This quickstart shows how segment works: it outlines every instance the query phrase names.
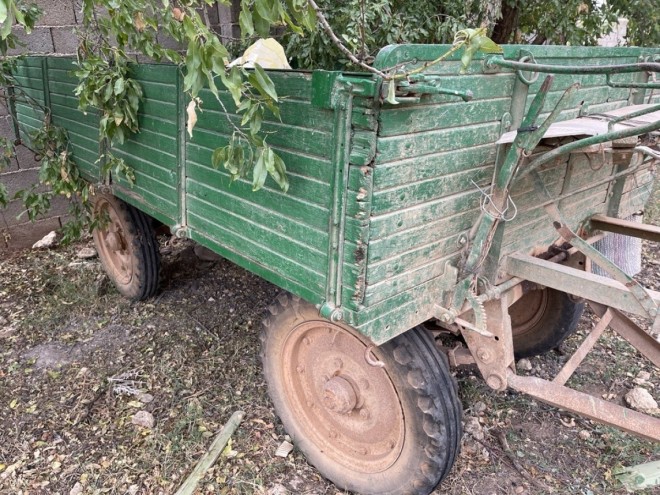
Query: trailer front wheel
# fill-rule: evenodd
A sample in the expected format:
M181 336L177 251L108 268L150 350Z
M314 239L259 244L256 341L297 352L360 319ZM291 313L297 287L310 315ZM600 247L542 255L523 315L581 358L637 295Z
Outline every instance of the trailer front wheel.
M431 337L422 327L415 328L378 347L371 348L368 340L350 327L322 319L314 306L284 293L269 309L262 333L262 361L269 392L276 411L295 444L317 469L340 488L363 494L428 494L448 473L458 453L461 435L461 410L455 383L449 372L445 358L437 350Z
M144 300L154 295L158 287L160 264L159 250L149 218L145 214L113 195L101 193L95 197L95 213L100 224L93 232L94 242L104 269L120 293L126 297L135 300Z
M574 332L584 309L584 303L574 301L567 293L548 288L529 291L509 308L509 314L511 319L514 353L517 359L543 354L557 347L563 340Z

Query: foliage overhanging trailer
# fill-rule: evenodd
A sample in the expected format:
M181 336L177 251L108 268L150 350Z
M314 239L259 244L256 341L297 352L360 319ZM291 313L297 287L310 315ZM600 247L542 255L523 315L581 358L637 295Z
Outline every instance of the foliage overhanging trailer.
M256 194L245 180L229 185L229 174L211 167L212 150L226 142L238 117L230 95L220 95L229 114L206 92L193 137L186 135L182 76L174 66L137 64L132 70L146 93L139 117L141 131L112 150L135 170L136 184L132 187L119 176L98 187L97 209L109 212L111 222L94 236L104 265L121 292L136 299L149 298L157 289L159 261L151 218L287 290L269 309L262 336L264 372L275 407L289 433L308 459L339 486L361 493L429 493L449 471L458 453L461 435L461 408L449 366L475 362L490 388L501 391L511 387L539 399L654 440L660 440L660 420L563 386L604 329L609 326L657 366L660 362L660 344L621 312L649 318L656 333L660 331L660 293L645 289L596 250L592 244L609 231L658 241L659 228L623 220L643 209L651 191L657 163L660 122L660 49L532 46L505 46L503 56L476 55L465 74L459 75L459 54L408 80L396 81L396 104L385 102L389 83L373 75L335 72L270 71L281 99L281 118L264 122L268 142L286 162L291 185L287 194L269 183ZM17 68L16 79L51 112L53 122L68 129L72 154L87 181L101 182L99 159L108 143L98 143L98 115L78 111L70 59L28 58ZM553 381L515 374L514 357L541 353L555 347L575 326L586 301L601 320ZM431 61L450 47L405 45L383 48L374 64L379 69L412 69ZM14 107L23 141L44 116L19 102ZM441 352L433 337L441 331L459 335L466 345ZM597 263L611 278L590 273L590 262Z

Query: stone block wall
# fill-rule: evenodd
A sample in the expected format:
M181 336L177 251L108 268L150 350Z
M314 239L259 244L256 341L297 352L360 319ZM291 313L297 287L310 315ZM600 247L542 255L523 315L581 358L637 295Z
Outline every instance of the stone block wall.
M49 54L68 55L77 53L77 38L74 31L81 21L81 6L79 0L34 0L44 12L31 34L26 36L22 29L16 28L15 34L26 46L12 50L12 54L28 52L36 54ZM19 201L13 201L4 209L0 209L0 251L28 247L49 232L60 227L65 219L68 204L62 197L53 202L50 212L33 223L28 221L25 215L21 215L22 209ZM17 158L13 160L9 168L0 173L0 181L8 188L10 195L19 190L37 182L39 164L35 161L33 153L20 144L17 148ZM232 0L232 6L217 5L208 9L208 19L215 31L224 39L234 38L238 36L238 0ZM4 105L0 105L0 136L15 139L13 123Z

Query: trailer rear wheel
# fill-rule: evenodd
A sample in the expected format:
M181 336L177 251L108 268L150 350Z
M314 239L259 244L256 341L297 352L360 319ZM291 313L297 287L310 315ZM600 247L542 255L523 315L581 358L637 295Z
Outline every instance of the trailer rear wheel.
M368 340L350 327L322 319L314 306L287 294L282 294L270 308L262 332L262 361L269 392L276 411L295 444L318 470L340 488L363 494L428 494L448 473L458 453L461 436L461 409L455 382L449 372L446 359L437 349L427 331L419 326L378 347L371 348Z
M126 297L135 300L144 300L154 295L158 287L160 264L159 250L149 217L137 209L112 195L103 193L96 196L95 205L95 212L102 224L93 231L94 241L104 269L120 293Z
M514 353L517 359L543 354L557 347L563 340L574 332L584 309L584 303L574 301L567 293L548 288L528 292L508 309L511 318Z

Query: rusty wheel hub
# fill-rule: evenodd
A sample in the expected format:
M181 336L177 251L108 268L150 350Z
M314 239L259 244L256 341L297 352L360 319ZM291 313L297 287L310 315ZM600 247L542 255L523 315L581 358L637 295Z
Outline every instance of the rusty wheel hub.
M509 314L511 318L512 332L513 336L519 336L531 331L542 318L545 313L548 303L548 294L547 290L533 290L528 292L511 306L509 308Z
M340 376L335 376L325 383L323 391L323 403L326 408L339 414L347 414L354 410L357 404L357 395L352 385L345 379Z
M133 271L132 254L129 249L129 245L125 237L123 225L117 213L111 204L101 199L96 206L97 213L105 212L107 215L107 223L104 227L95 229L95 235L97 238L97 248L101 257L105 262L107 270L110 271L114 280L121 284L128 284L131 280L133 276Z
M325 321L308 321L293 328L287 338L283 348L282 371L288 399L297 415L304 435L334 460L348 468L366 473L376 473L386 470L400 457L405 435L403 410L396 390L386 369L369 365L364 358L367 345L360 336L341 326Z

